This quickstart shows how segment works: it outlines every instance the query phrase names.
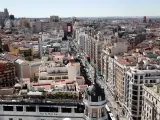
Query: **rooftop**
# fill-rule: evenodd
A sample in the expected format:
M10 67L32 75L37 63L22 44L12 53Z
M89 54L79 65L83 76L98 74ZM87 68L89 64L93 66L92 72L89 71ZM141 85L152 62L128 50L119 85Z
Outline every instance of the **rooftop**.
M15 60L19 59L19 57L9 54L0 54L0 58L1 57L12 62L17 61Z
M159 96L160 96L160 84L156 84L152 85L150 85L146 86L148 85L145 86L150 89L152 91ZM158 93L158 91L159 91L159 92Z
M116 59L119 63L120 63L124 65L133 66L135 66L137 62L137 57L131 56L132 55L122 56L118 56L117 54Z

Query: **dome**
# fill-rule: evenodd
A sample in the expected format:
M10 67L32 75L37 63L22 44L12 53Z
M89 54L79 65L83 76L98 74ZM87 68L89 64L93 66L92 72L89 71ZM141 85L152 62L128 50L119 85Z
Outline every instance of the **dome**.
M105 95L104 89L100 87L102 86L101 85L97 83L97 75L96 70L95 68L94 77L94 82L91 86L87 87L89 88L85 90L85 99L86 99L92 102L98 102L106 100Z
M88 96L91 96L91 102L99 102L99 97L100 97L102 102L103 101L105 100L105 94L104 89L102 89L100 85L97 83L95 83L89 87L86 92L86 96L88 99Z

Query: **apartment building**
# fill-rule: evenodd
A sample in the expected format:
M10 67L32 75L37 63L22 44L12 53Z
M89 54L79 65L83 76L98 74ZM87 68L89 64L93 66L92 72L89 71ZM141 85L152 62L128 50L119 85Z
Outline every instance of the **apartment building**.
M72 80L76 78L76 76L79 76L80 74L80 64L75 62L74 61L73 57L72 56L68 57L65 57L65 55L53 53L55 54L53 56L52 54L51 61L42 61L42 65L39 68L39 81L44 80L49 80L51 81L59 79L58 80L68 79Z
M59 20L56 18L54 19L55 18L52 19L51 17L50 21L48 20L33 21L31 23L32 25L31 26L33 30L34 33L44 32L50 30L57 30L55 29L59 30L63 30L61 29L67 30L67 24L64 22L60 22L62 21L58 22L60 21L55 22L56 19Z
M13 63L3 60L0 60L0 87L13 87L17 81L16 82L15 75L15 67Z
M38 40L34 41L29 41L25 42L27 41L22 41L14 42L10 43L9 48L9 50L12 55L16 55L17 56L18 55L22 57L26 57L33 56L31 57L35 58L39 56L39 44Z
M160 84L145 84L147 85L143 85L143 97L144 95L143 101L142 112L142 116L141 120L159 120L160 118Z
M113 80L113 76L114 62L114 55L122 54L127 52L127 45L123 42L119 42L115 43L108 43L104 45L101 55L101 64L102 64L101 68L103 76L105 81L111 82ZM110 85L113 86L113 85L114 84Z
M75 37L78 39L78 42L81 48L81 51L82 49L84 53L91 58L91 63L95 65L95 67L96 65L98 69L101 69L101 59L100 59L101 57L102 47L105 42L103 38L102 34L99 30L98 34L94 35L93 37L92 32L92 31L88 33L88 30L86 32L85 29L81 29L76 33L79 34ZM88 29L90 28L86 28Z
M100 71L101 69L101 58L100 60L102 51L102 47L105 43L105 39L104 41L102 34L99 32L97 36L97 39L95 45L95 57L96 65Z
M32 61L27 61L22 59L18 59L13 63L15 63L16 71L16 76L19 78L29 78L33 80L35 73L37 73L39 70L39 66L42 64L41 61L42 60L36 59Z
M124 78L125 72L129 70L129 67L136 65L137 62L138 61L131 56L129 57L131 58L126 60L124 55L124 57L116 55L114 57L114 61L113 78L114 92L116 100L122 103L124 102L125 96L124 97L125 91L125 83Z
M142 109L143 103L142 105L143 99L143 84L154 83L158 83L160 82L159 78L160 74L159 66L153 65L145 65L143 61L139 61L136 67L131 67L129 71L126 72L124 78L125 85L124 92L125 93L124 97L125 99L126 111L129 110L130 115L132 116L133 120L141 120Z

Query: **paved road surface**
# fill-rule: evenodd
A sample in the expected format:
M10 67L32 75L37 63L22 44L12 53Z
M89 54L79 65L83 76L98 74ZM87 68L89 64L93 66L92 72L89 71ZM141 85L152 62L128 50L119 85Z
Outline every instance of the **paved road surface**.
M108 101L107 105L108 105L115 118L116 118L117 114L119 114L118 106L116 102L114 97L112 95L110 91L106 85L102 80L97 81L99 82L99 83L105 90L106 97Z

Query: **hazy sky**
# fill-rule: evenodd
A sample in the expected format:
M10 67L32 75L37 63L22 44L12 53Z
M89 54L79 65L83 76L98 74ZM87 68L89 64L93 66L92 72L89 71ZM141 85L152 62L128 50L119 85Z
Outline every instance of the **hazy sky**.
M86 17L86 16L90 17L94 17L99 16L97 17L106 16L160 16L160 0L1 0L0 5L0 11L4 10L2 9L4 8L8 8L8 11L12 14L13 14L17 17L48 17L51 15L58 15L62 17L73 17L71 16L80 17Z

